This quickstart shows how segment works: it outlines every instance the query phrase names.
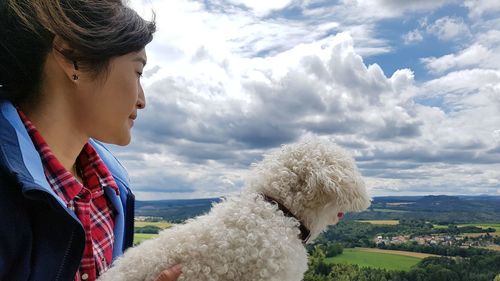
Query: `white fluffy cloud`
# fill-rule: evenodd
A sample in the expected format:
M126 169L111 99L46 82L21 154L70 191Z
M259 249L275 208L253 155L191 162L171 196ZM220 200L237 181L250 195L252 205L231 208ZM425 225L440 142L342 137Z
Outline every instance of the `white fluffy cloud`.
M280 0L266 1L244 0L228 0L229 3L243 5L253 10L256 14L260 16L264 16L275 10L280 10L290 5L293 1L291 0Z
M470 27L462 26L466 24L461 20L451 20L447 17L437 20L434 24L427 26L427 30L433 32L443 39L455 39L455 42L461 42L454 47L457 51L438 57L425 57L420 60L432 74L441 74L453 70L477 68L492 69L500 69L500 21L498 18L488 19L473 19ZM479 1L481 5L489 5L486 0L485 2ZM470 13L473 13L473 6L469 5Z
M379 10L367 11L373 1L343 1L335 5L322 1L287 1L258 5L251 1L220 2L212 9L203 2L171 0L153 2L157 15L158 32L155 39L148 47L148 65L144 81L148 106L139 115L132 144L125 148L113 148L128 169L139 199L155 199L212 197L239 192L250 163L260 160L263 153L308 134L316 134L331 138L353 153L373 195L496 193L500 179L500 143L498 139L500 108L500 73L493 67L478 69L492 64L491 60L498 45L496 30L482 30L483 26L496 26L494 22L483 21L468 48L440 57L427 57L421 61L436 75L431 81L416 82L412 70L404 68L388 74L377 64L367 65L363 58L371 55L391 52L393 47L377 35L376 24L378 19L399 17L412 11L432 10L450 2L446 1L426 1L405 4L397 1L378 1ZM433 23L429 30L444 40L460 38L456 32L462 28L457 18L445 17ZM289 5L302 8L303 20L293 20L282 17L260 17ZM423 41L423 34L416 30L399 37L412 42ZM133 3L140 12L149 10L139 1ZM356 10L365 12L357 17Z
M339 1L317 0L301 0L295 5L302 8L305 15L318 18L337 18L349 24L374 23L380 20L395 18L401 17L408 13L415 12L420 12L432 10L443 6L449 3L455 2L455 0L406 1L390 0L345 0Z
M500 11L500 2L496 0L466 0L468 1L464 1L464 6L468 8L469 10L469 16L473 18L477 18L482 16L484 14L490 14Z
M488 64L491 58L492 52L484 46L477 44L471 46L466 49L462 50L456 54L449 54L438 58L434 57L422 58L421 60L431 72L436 73L442 73L451 69L458 69L485 64Z
M415 29L403 35L402 38L405 44L411 44L417 42L419 42L423 40L423 37L421 33L418 29Z
M265 149L295 140L305 133L310 132L318 134L352 134L358 131L370 139L404 138L419 135L418 123L404 107L412 95L413 74L406 70L398 71L388 79L377 65L366 67L360 56L355 53L351 37L345 33L311 44L303 44L273 57L249 60L235 71L225 73L226 77L221 77L214 71L191 80L186 77L167 77L153 83L147 88L149 108L140 118L136 132L140 142L148 142L155 157L145 157L140 167L149 167L140 178L149 179L162 170L150 165L171 171L165 163L185 161L189 171L199 171L199 176L179 182L178 177L162 173L166 181L173 181L176 186L189 186L205 192L212 188L221 192L228 192L222 187L229 181L221 176L211 178L204 166L211 165L221 168L222 163L228 172L234 169L243 172L251 162L258 160ZM241 87L232 87L230 78L239 82ZM210 65L194 64L198 68L209 69ZM142 181L137 184L147 190L149 185ZM230 90L236 88L241 92L233 95ZM176 168L179 173L183 168ZM145 149L137 146L137 150Z
M452 17L445 17L438 19L432 24L427 27L427 31L432 34L436 36L441 40L451 40L466 37L470 35L470 32L468 27L464 22L462 18Z

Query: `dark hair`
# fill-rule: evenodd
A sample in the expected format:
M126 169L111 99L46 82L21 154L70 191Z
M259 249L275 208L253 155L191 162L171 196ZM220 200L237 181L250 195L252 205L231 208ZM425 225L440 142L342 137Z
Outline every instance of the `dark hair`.
M70 60L78 62L78 69L92 74L94 78L106 71L111 58L142 50L151 40L156 28L154 21L145 21L133 10L123 4L121 0L0 0L0 99L6 99L16 103L34 98L38 93L43 78L42 73L44 63L47 55L53 48L53 40L57 34L71 46L71 50L57 50Z

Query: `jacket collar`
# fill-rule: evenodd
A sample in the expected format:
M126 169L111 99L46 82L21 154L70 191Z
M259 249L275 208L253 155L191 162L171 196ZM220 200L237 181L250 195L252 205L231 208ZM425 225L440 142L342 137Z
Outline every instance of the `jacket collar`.
M2 133L0 136L0 153L3 153L0 165L9 172L16 177L21 186L23 193L33 190L41 190L50 193L56 197L45 177L43 166L40 157L29 136L19 116L15 107L9 101L0 101L0 129Z
M46 179L42 163L38 152L34 146L15 107L9 101L0 101L0 169L4 169L9 173L15 176L20 185L24 194L34 190L41 190L47 192L52 195L64 206L64 202L52 190ZM119 180L123 183L128 183L128 176L125 169L119 163L101 143L91 139L89 142L96 150L115 179Z

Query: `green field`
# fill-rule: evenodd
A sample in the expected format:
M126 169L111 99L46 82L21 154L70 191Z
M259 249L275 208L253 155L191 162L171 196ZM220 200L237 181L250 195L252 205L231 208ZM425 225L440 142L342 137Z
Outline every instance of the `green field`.
M356 264L362 267L369 267L385 269L390 270L401 270L405 271L408 270L419 262L421 258L385 253L368 252L362 249L353 248L346 248L341 255L331 258L327 258L326 261L333 263Z
M380 225L397 225L399 224L399 220L358 220L358 222L371 223L369 224Z
M146 240L154 238L158 236L158 234L139 233L134 233L134 245L136 245Z
M469 226L473 226L480 227L484 229L491 228L495 228L496 232L490 234L494 236L500 236L500 224L498 223L472 223L468 224L459 224L456 226L460 227ZM485 233L463 233L461 236L477 237L483 235L487 234ZM433 227L437 229L441 229L448 228L448 226L446 225L433 225Z
M166 221L152 222L137 221L133 223L135 227L154 226L164 229L171 227L173 224L170 223ZM134 233L134 245L136 245L146 240L157 237L158 235L159 234L139 233Z
M490 233L490 235L495 236L500 236L500 224L491 224L485 223L483 224L460 224L459 227L464 226L475 226L480 227L484 229L491 228L493 228L497 231L493 233ZM460 236L463 236L476 237L487 234L485 233L465 233Z
M441 225L433 224L433 228L438 229L444 229L448 228L448 225Z
M135 227L142 227L150 225L152 226L156 226L162 229L168 228L168 227L172 226L172 224L166 221L153 222L137 221L134 224Z
M473 226L480 227L485 229L488 228L492 228L496 229L497 232L500 232L500 223L472 223L468 224L460 224L456 225L459 227L468 226ZM440 229L444 228L448 228L448 226L446 225L433 225L434 228Z
M488 228L492 228L496 229L496 232L500 232L500 223L475 223L477 224L471 223L473 224L461 224L457 225L460 227L463 226L475 226L480 227L484 229Z

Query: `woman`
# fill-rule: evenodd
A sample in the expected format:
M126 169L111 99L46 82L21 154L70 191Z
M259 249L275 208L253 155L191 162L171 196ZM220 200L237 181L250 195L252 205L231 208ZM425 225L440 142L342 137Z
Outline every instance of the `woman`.
M119 0L3 0L0 4L0 211L2 222L0 229L0 280L94 280L111 266L113 261L132 245L134 197L130 190L126 171L100 142L127 145L130 141L130 130L139 110L145 108L145 96L139 80L146 61L145 47L152 39L156 24L144 20ZM176 280L182 271L179 265L164 272L158 277L159 281Z

